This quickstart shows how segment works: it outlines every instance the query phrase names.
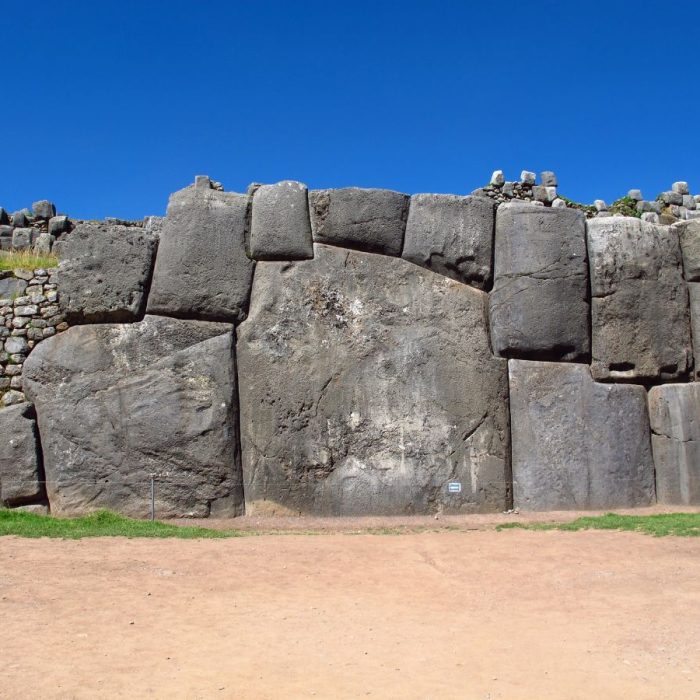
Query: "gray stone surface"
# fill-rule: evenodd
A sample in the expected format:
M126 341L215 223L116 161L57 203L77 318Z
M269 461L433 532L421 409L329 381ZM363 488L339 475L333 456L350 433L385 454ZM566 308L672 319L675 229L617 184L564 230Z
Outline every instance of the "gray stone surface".
M12 247L16 250L27 250L31 247L36 236L35 229L27 227L18 227L13 229L12 240Z
M33 203L32 210L35 217L46 220L50 219L56 215L56 209L53 203L47 200L42 200Z
M489 288L492 280L492 253L496 203L492 199L481 197L432 194L416 194L411 197L402 256L404 259L483 290Z
M33 418L31 403L20 403L4 408L0 408L0 467L0 503L5 506L15 506L38 499L43 492L41 481L41 467L35 422Z
M148 316L139 323L75 326L38 344L24 364L24 388L36 406L42 443L48 495L53 513L68 515L106 507L131 516L146 517L149 511L149 474L157 473L156 508L159 517L174 517L241 514L242 504L235 366L230 325Z
M138 320L145 314L146 298L151 278L157 243L156 238L138 227L130 227L105 223L93 224L84 223L79 225L63 238L59 271L60 287L59 305L71 325L83 323L130 322Z
M500 356L536 359L554 359L573 360L587 356L590 350L588 289L584 215L575 209L537 207L519 202L501 205L497 211L494 264L494 285L490 298L491 335L494 352Z
M29 223L29 218L25 210L20 210L12 213L12 222L15 227L22 228L27 227Z
M160 234L160 241L147 308L150 313L184 318L236 322L246 317L254 266L245 251L249 197L240 194L190 187L171 195L166 218Z
M252 201L252 221L250 239L250 255L257 260L277 260L308 259L313 257L313 243L310 220L307 188L302 182L284 181L273 185L262 185L255 191Z
M56 236L61 234L69 230L70 224L67 216L63 215L55 216L50 219L48 223L48 233Z
M13 300L22 296L27 288L27 281L13 277L8 277L0 280L0 299L8 299Z
M692 360L688 299L688 294L683 277L679 240L675 229L644 222L632 217L613 217L588 221L588 244L590 264L592 303L592 372L596 379L668 380L687 376Z
M689 220L674 224L672 228L676 231L679 237L682 253L684 273L685 279L690 282L700 282L700 220Z
M652 388L649 393L649 410L652 433L652 442L656 473L657 496L660 503L684 505L700 505L700 382L689 384L669 384Z
M45 255L51 252L52 246L55 239L53 235L42 231L37 237L33 249L34 253L41 255Z
M421 513L441 511L500 511L509 504L509 466L506 363L490 353L486 323L486 294L400 259L316 245L314 260L290 263L260 263L256 271L250 316L238 329L238 359L240 383L242 448L247 512L310 513L333 515ZM460 482L462 493L448 493L448 482Z
M344 247L396 256L401 254L409 204L409 196L394 191L378 189L346 188L330 190L316 190L309 193L312 229L314 241Z
M596 509L650 505L654 502L654 468L650 442L645 389L639 386L594 383L587 365L510 360L509 371L514 507L526 510Z
M497 170L492 173L492 175L490 180L490 184L499 187L504 185L505 181L504 174L502 170Z
M544 171L540 173L540 177L541 185L548 187L557 187L558 183L557 178L554 172L550 171Z
M693 376L696 380L700 379L700 283L694 282L687 283L689 295L691 326L692 344L694 352L694 365Z

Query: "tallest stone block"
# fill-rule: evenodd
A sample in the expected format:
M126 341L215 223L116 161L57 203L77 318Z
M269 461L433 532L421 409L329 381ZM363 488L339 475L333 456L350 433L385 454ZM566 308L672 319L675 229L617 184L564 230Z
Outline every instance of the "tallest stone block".
M170 199L159 246L148 304L148 313L187 319L234 322L242 321L246 317L254 266L245 251L245 240L249 199L246 195L223 192L211 189L188 187L173 194Z
M491 338L494 352L501 357L571 361L587 357L590 351L588 277L585 235L585 220L582 212L569 208L548 208L519 203L508 203L500 206L497 213L494 258L494 286L490 298Z

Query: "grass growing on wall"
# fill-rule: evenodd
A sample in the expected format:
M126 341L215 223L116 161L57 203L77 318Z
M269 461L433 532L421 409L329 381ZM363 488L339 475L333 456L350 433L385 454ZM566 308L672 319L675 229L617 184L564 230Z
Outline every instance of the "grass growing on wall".
M58 267L58 260L57 256L51 253L47 254L36 254L30 251L0 251L0 271L18 269L27 269L32 270L41 268L43 269Z
M678 513L641 516L608 513L602 516L582 517L567 523L508 523L497 526L496 530L501 530L518 528L532 530L552 530L575 531L591 529L632 531L655 536L672 536L695 537L700 536L700 513Z
M132 519L107 511L99 511L85 516L74 518L59 518L34 514L16 510L0 509L0 536L9 535L32 538L44 537L70 539L79 539L87 537L99 537L120 536L132 538L136 537L193 539L198 538L226 538L240 536L237 531L220 531L197 527L184 527L157 522Z

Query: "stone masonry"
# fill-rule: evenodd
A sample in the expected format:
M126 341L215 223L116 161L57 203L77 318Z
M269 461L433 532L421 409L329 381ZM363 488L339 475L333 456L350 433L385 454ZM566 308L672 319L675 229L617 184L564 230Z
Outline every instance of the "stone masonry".
M700 201L681 180L651 202L636 189L612 203L577 204L560 195L556 174L524 171L515 183L496 170L488 185L467 195L407 194L379 189L309 190L303 183L285 181L231 194L204 175L171 197L166 216L138 221L72 222L45 199L10 215L0 208L0 255L54 255L59 267L4 265L0 274L0 506L49 508L54 514L79 514L103 507L137 517L148 516L152 480L158 517L230 517L246 513L345 515L492 512L506 510L595 509L667 504L700 505L700 216Z

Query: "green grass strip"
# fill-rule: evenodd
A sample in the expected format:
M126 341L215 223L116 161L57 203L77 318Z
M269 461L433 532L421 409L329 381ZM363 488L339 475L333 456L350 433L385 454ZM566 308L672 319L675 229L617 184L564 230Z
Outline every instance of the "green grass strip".
M133 538L137 537L193 539L202 538L228 538L242 535L237 531L216 530L199 527L173 525L160 522L154 522L129 518L104 510L80 517L72 518L58 518L8 509L0 509L0 536L9 535L32 538L47 537L53 538L76 539L88 537L124 537Z
M0 254L0 271L6 270L23 269L33 270L38 269L48 269L58 267L58 260L57 256L51 253L45 254L36 254L31 251L14 251L10 252L2 251Z
M515 529L577 531L590 529L631 531L659 537L665 536L695 537L700 536L700 513L680 513L662 514L642 516L608 513L602 516L593 516L581 517L573 521L565 523L508 523L497 526L497 530Z

